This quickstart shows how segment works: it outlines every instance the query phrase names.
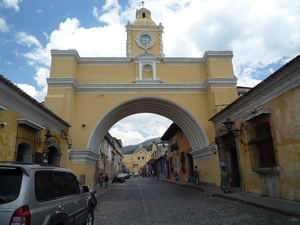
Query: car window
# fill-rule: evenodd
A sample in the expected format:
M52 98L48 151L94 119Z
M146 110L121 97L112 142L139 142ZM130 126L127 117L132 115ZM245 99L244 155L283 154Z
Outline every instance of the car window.
M37 171L35 174L35 191L36 199L39 201L45 201L53 199L59 197L59 193L54 182L54 175L52 171Z
M58 190L59 194L59 196L64 196L69 195L70 189L69 191L70 185L69 187L67 177L65 172L55 172L55 185Z
M66 173L66 175L68 182L67 181L68 185L68 188L69 194L79 194L80 192L80 190L79 186L78 181L75 176L74 174L70 173Z
M0 188L0 204L8 203L13 201L18 198L20 191L23 176L23 172L21 169L15 168L6 168L0 167L0 179L1 183Z

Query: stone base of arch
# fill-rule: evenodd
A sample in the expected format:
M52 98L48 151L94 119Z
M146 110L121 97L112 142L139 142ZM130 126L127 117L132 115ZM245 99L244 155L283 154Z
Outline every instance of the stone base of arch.
M190 152L193 158L194 162L194 166L197 166L199 171L199 177L200 183L213 184L217 186L220 186L220 177L219 158L217 152L218 152L216 144L211 146L207 146L203 148L194 150Z
M96 152L92 151L88 149L82 149L78 150L70 149L68 151L68 155L70 162L71 160L70 168L75 174L82 183L89 186L96 185L97 181L97 170L96 166L98 161L99 161L100 154Z
M195 161L199 161L212 159L214 154L214 153L218 151L216 145L211 145L213 146L207 146L203 148L194 150L190 152L189 152L192 156Z
M99 159L100 155L99 153L87 149L79 150L69 149L68 152L69 159L70 159L72 163L87 163L96 164Z

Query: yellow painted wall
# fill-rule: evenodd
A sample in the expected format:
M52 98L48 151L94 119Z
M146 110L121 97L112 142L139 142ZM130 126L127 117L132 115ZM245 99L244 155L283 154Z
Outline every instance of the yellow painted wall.
M280 169L278 177L280 193L283 198L300 201L300 172L299 174L300 166L300 117L300 85L298 87L279 97L268 103L265 107L269 107L272 113L270 119L271 129L275 151L277 164Z
M135 152L131 154L127 154L123 155L123 164L124 164L128 167L129 171L134 172L140 172L140 168L147 164L147 163L151 158L151 152ZM137 170L135 169L134 168L134 164L137 164ZM144 160L141 158L144 157ZM140 157L140 159L137 158Z
M16 119L20 117L20 115L9 109L5 110L7 111L2 111L1 114L1 121L3 121L7 122L7 126L3 128L0 128L0 161L14 161L15 159L16 144L17 130L18 125L16 121Z
M277 165L279 168L278 181L280 197L286 199L300 201L300 177L299 173L300 167L300 126L299 128L300 120L300 104L299 106L300 98L300 86L275 99L274 99L261 107L270 108L270 124ZM238 146L242 171L244 186L245 191L261 195L262 194L262 184L260 175L252 171L251 167L249 149L250 151L251 146L244 146L238 142L239 146ZM239 128L240 122L245 122L240 117L236 122ZM245 134L244 141L246 143L251 140Z

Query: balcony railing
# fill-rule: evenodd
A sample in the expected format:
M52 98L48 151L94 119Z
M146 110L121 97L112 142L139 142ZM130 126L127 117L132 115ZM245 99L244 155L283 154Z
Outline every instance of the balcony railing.
M178 147L178 143L175 143L171 145L171 152L175 151L179 149Z

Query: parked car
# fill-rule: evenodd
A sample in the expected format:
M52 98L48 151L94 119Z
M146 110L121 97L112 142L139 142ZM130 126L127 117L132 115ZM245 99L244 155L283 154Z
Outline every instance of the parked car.
M63 168L50 165L27 164L17 163L0 163L0 212L1 224L8 225L20 224L25 225L42 224L46 225L75 224L88 224L92 225L94 221L94 209L92 206L93 202L90 195L88 186L80 186L75 176L70 169Z
M138 172L135 172L134 175L134 177L139 177L139 176Z
M129 179L131 177L130 173L124 173L126 174L125 177L127 179Z
M112 181L112 183L116 182L120 182L121 183L125 182L125 175L122 173L115 175Z
M128 173L121 173L123 177L124 175L125 179L129 179L130 178L130 174Z

